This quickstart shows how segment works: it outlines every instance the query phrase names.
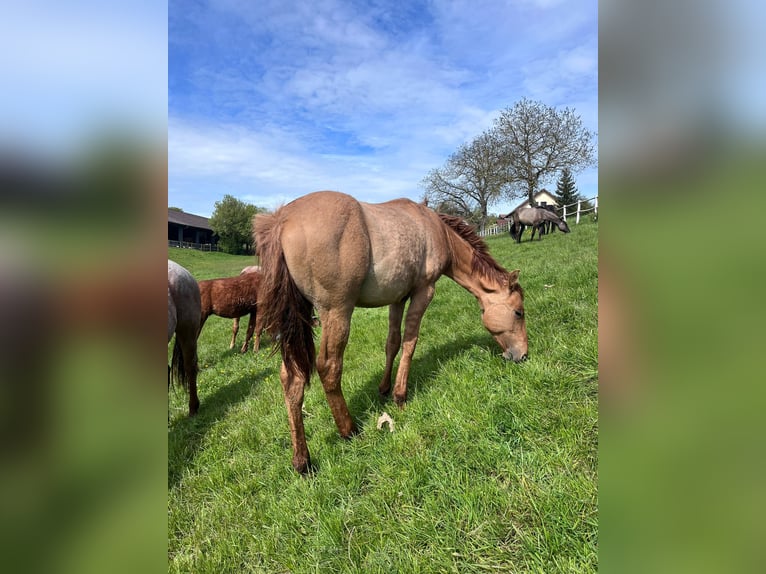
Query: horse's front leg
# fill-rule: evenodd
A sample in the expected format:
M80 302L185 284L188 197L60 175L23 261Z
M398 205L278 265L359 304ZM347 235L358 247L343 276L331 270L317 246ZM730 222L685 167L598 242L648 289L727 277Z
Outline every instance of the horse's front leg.
M391 382L391 378L394 360L401 346L401 326L405 304L405 300L389 305L389 330L385 349L386 351L386 361L385 370L381 381L379 385L379 395L384 396L390 392Z
M343 365L343 357L350 331L351 310L330 311L322 312L320 317L322 326L320 348L316 363L317 369L326 397L340 434L343 438L349 438L358 431L349 413L341 388L341 380Z
M242 354L246 353L251 339L252 339L256 321L255 312L251 312L249 319L248 326L244 343L240 351Z
M303 376L292 372L287 369L283 361L279 372L283 390L284 398L287 409L293 452L292 464L295 470L302 474L307 474L312 468L306 440L302 412L302 408L306 381Z
M234 348L237 334L239 329L239 318L234 318L233 322L232 333L232 337L229 348L230 350Z
M406 400L408 378L412 359L418 339L421 321L425 311L432 300L435 290L434 285L431 284L412 294L405 320L404 339L402 345L402 354L397 373L393 396L394 402L402 408Z

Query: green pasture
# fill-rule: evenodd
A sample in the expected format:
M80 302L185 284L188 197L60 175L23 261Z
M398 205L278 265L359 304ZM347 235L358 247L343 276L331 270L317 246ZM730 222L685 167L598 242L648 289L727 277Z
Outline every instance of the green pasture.
M509 270L519 268L525 293L530 359L521 365L503 361L499 347L482 326L477 300L445 276L438 283L434 300L425 315L410 375L407 404L403 410L378 398L377 387L384 366L388 308L355 310L345 361L342 389L361 433L348 442L339 437L316 374L305 396L304 415L308 444L317 473L305 479L292 470L289 428L278 375L280 359L267 346L258 354L229 351L231 321L211 316L199 338L199 415L190 420L186 415L186 397L178 390L170 390L168 422L168 569L172 572L410 573L423 572L596 572L598 533L597 465L598 421L597 277L598 225L589 221L574 226L568 235L557 232L538 241L517 244L507 235L487 239L492 255ZM169 248L169 258L188 268L198 280L236 274L254 258ZM395 423L377 430L377 420L385 411ZM241 343L247 322L244 318L237 341Z

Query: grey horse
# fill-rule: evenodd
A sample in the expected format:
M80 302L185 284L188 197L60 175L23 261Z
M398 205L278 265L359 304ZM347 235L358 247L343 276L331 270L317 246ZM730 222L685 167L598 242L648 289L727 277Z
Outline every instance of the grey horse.
M570 230L566 222L554 213L542 207L522 207L507 215L512 218L512 223L509 230L512 237L519 243L521 242L521 237L526 226L532 226L532 234L530 240L534 239L535 231L538 231L538 239L541 240L540 226L547 222L551 222L557 226L562 232L569 234Z
M168 374L168 386L173 382L180 385L189 392L189 416L195 415L200 407L197 392L197 380L198 368L197 343L201 322L201 304L200 291L197 282L187 269L168 259L168 344L175 333L175 341L171 363Z

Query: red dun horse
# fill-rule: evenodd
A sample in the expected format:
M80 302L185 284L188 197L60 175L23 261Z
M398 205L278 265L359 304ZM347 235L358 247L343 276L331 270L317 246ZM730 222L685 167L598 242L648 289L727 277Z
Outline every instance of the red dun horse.
M386 346L386 364L379 390L382 395L390 392L393 361L401 347L402 353L393 390L394 401L401 407L405 403L408 376L422 317L434 294L435 284L441 275L447 275L477 298L482 314L482 322L502 348L504 358L522 362L528 355L522 290L518 282L518 270L507 272L490 256L485 244L463 220L438 213L404 198L380 204L362 203L343 193L324 191L306 195L272 213L255 216L254 233L263 271L261 298L261 320L272 335L280 334L282 361L280 376L291 430L294 469L303 474L312 469L301 415L305 388L315 364L340 435L347 439L357 431L340 388L344 351L348 341L353 308L389 306L389 331ZM320 346L316 356L312 327L312 306L317 309L322 326ZM401 334L402 318L405 324L403 340ZM405 302L410 301L405 318Z
M175 341L169 373L168 385L172 381L180 385L189 392L189 416L196 414L199 407L199 401L197 393L197 378L198 370L197 341L201 324L200 319L201 314L200 293L197 282L185 268L168 259L168 344L175 333Z
M241 349L241 353L246 353L255 330L254 352L259 351L261 328L255 329L257 323L256 316L258 304L258 291L261 281L261 273L254 266L245 268L239 276L199 281L199 286L201 297L201 313L200 330L211 313L226 318L234 319L230 349L234 348L239 327L239 318L245 315L250 315L246 337Z

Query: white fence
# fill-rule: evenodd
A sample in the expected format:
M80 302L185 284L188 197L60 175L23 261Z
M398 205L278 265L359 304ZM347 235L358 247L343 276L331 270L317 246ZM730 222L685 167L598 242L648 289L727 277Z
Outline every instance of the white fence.
M598 218L598 196L591 198L579 200L575 203L563 206L556 207L556 211L562 218L565 222L569 218L574 217L576 225L580 223L581 216L588 213L593 212L594 218ZM509 220L505 222L488 226L482 231L477 232L482 237L502 234L508 232ZM592 207L583 210L583 203L587 201L592 203Z
M205 244L196 243L188 242L181 242L172 240L168 240L168 247L186 248L199 250L204 251L220 251L218 245L209 243Z

